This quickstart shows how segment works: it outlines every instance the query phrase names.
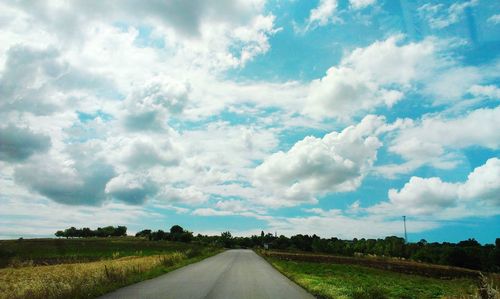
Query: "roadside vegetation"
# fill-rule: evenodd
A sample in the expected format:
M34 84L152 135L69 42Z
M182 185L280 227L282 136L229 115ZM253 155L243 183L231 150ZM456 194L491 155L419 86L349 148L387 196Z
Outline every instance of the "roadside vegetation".
M429 243L424 240L416 243L405 243L404 239L393 236L382 239L364 239L342 240L335 238L327 239L312 235L277 236L269 233L244 237L233 237L230 232L224 232L219 235L196 235L175 224L168 231L144 229L133 236L127 236L127 228L123 226L109 226L95 229L70 227L56 232L57 239L24 239L0 241L0 298L91 298L130 284L154 277L215 254L226 248L254 248L280 271L320 298L470 298L497 298L500 285L499 275L493 272L500 272L500 238L493 244L483 245L472 239L454 243Z
M486 287L489 294L481 297L478 280L470 278L441 279L426 277L419 275L412 275L354 265L310 262L278 259L270 256L264 256L275 268L319 298L417 298L497 298L498 294L492 287L491 277Z
M253 247L257 244L265 245L270 249L291 252L300 252L321 253L342 256L390 257L428 263L459 267L490 272L500 272L500 238L497 238L495 244L479 244L474 238L454 243L445 242L441 243L434 242L430 243L424 240L414 243L406 243L403 238L392 236L381 239L363 239L343 240L336 238L321 238L315 235L296 235L289 237L262 233L261 236L254 236L246 238L235 238L229 242L235 246Z
M93 298L124 286L161 275L175 269L200 260L220 252L217 248L206 247L202 249L189 249L183 252L178 251L167 254L146 256L132 256L108 260L84 263L65 264L46 266L32 266L16 268L9 267L0 270L0 299L31 298L35 299L42 298Z
M93 298L124 286L155 277L191 263L198 261L222 251L222 247L196 242L191 242L191 238L179 237L190 233L178 226L173 226L168 234L170 238L154 241L144 237L129 237L123 236L125 227L109 227L95 230L101 232L99 236L85 236L73 237L89 230L71 228L63 231L63 238L55 239L30 239L6 240L0 241L0 299L30 298ZM103 235L102 231L108 232ZM119 233L120 237L114 236Z
M458 267L490 272L500 272L500 238L496 239L495 244L481 244L473 239L464 240L457 243L444 242L440 243L436 242L430 243L424 240L414 243L405 242L403 238L392 236L379 239L362 239L343 240L336 238L322 238L316 235L304 235L300 234L289 237L283 235L279 236L262 232L260 236L256 235L248 237L232 237L228 231L218 236L211 236L197 235L192 239L207 244L220 244L227 248L254 248L265 247L276 251L321 254L350 257L385 258L389 259L404 260Z

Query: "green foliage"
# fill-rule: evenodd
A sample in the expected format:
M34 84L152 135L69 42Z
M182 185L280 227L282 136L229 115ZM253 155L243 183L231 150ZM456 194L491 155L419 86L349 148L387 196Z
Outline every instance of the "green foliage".
M175 225L171 227L170 232L164 232L163 230L159 230L155 232L151 232L151 230L144 230L140 233L144 234L147 233L150 240L158 241L161 240L165 240L182 242L189 243L193 238L192 232L187 231L182 228L182 227L178 225Z
M300 234L288 237L282 235L278 237L269 233L265 234L262 230L261 235L254 235L250 237L232 237L225 232L218 236L211 236L197 235L194 240L206 244L219 244L228 248L260 248L266 243L271 250L310 252L344 256L374 255L384 257L395 257L430 263L461 267L477 270L496 272L500 272L500 239L497 240L495 245L491 244L482 245L472 238L458 243L429 243L425 240L421 240L417 243L405 243L405 239L394 236L390 236L383 239L363 239L343 240L336 238L321 238L316 235L304 235Z
M26 239L22 241L14 240L4 240L0 241L0 267L5 267L14 260L23 262L27 261L31 261L36 265L92 261L104 259L112 259L113 257L142 256L158 255L171 253L177 251L183 252L190 249L198 252L207 246L202 245L168 241L154 242L140 238L128 237L112 237L108 238L90 238L56 239Z
M266 259L281 272L317 296L323 298L414 298L433 298L466 296L475 294L477 289L475 281L468 279L441 280L413 275L404 274L352 265L327 264L280 260L267 257Z
M126 236L127 227L123 226L119 226L115 227L111 226L102 227L104 228L99 227L95 230L85 227L85 228L78 229L74 227L71 227L62 231L60 230L55 233L55 236L60 237L72 238L75 237L84 237L82 238L91 237L107 237L116 236L114 237L122 236Z

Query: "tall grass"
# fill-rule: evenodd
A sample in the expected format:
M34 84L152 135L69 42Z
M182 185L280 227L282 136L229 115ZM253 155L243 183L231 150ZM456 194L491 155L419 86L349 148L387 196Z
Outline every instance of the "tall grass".
M0 269L0 298L4 299L27 298L89 298L98 295L111 286L125 285L131 282L136 276L161 267L172 267L188 259L186 253L175 252L164 255L141 257L127 257L111 260L73 264L63 264L59 265L15 268L8 268Z

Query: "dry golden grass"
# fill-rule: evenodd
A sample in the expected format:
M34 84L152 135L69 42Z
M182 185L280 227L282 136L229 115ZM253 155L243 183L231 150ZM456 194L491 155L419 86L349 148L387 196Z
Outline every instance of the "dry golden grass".
M69 298L88 297L95 292L95 287L125 281L131 274L143 273L159 266L164 266L169 267L174 265L187 258L185 253L175 252L167 255L140 257L125 257L119 259L85 263L44 266L0 269L0 299L6 298L10 299L19 298Z

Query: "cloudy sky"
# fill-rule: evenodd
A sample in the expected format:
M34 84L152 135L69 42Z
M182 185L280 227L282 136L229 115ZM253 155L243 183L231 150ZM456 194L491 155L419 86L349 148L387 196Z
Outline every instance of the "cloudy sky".
M314 233L326 237L379 237L403 234L402 215L407 215L409 240L456 241L471 237L490 243L500 236L500 1L489 0L432 1L428 0L310 0L124 1L75 0L71 1L0 1L0 238L50 236L58 229L74 226L126 225L132 233L144 228L165 229L176 223L196 233L218 233L229 230L236 235L248 235L263 230L279 234Z

